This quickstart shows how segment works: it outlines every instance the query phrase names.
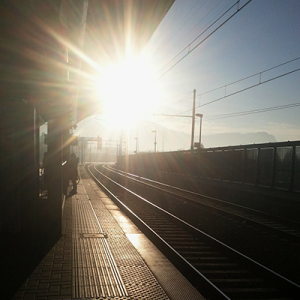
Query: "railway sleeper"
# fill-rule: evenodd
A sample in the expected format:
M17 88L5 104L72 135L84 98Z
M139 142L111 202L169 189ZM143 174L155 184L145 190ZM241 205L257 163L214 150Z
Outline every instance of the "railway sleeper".
M219 279L232 279L245 278L249 278L253 275L247 270L243 270L239 269L233 270L217 270L203 269L199 269L198 267L199 272L201 273L210 280Z
M161 223L155 224L151 227L155 228L159 228L165 230L181 231L185 231L183 229L178 227L178 226L171 224L164 222L166 223L159 222ZM144 218L143 219L145 222L151 222L148 219Z
M239 267L239 265L235 263L225 262L197 262L193 263L193 266L199 270L199 269L204 270L202 269L219 270L231 270L238 269Z
M225 278L221 279L212 279L211 282L212 282L217 286L220 288L227 287L230 285L231 287L240 288L250 288L248 287L255 288L260 288L264 286L264 282L262 279L258 278Z
M177 245L175 249L181 253L185 253L184 252L190 253L192 251L204 251L206 250L211 251L212 249L212 248L208 246L203 243L202 246L200 243L192 246L186 245L188 246L182 245Z
M170 230L162 228L160 228L152 227L152 229L156 231L160 231L163 230L163 233L167 235L177 235L177 236L181 235L186 234L186 231L182 230L172 230L172 229ZM192 235L187 235L190 236Z
M172 236L160 235L164 240L172 245L173 245L173 243L182 241L189 242L187 241L193 242L194 240L194 238L192 237L184 237Z
M249 299L250 297L256 299L271 299L275 297L282 297L282 296L278 290L274 288L270 287L262 287L260 288L223 288L221 289L229 298L234 299Z
M228 261L228 258L226 257L214 256L216 257L209 257L195 256L191 256L191 254L188 255L190 256L185 256L186 261L187 260L194 265L194 263L199 262L203 262L207 263L212 262L210 263L223 262Z
M189 255L202 257L209 256L219 256L220 254L219 252L209 251L180 251L180 254L185 257L188 257Z
M197 243L199 242L192 240L194 241L190 241L180 240L181 241L177 241L173 243L172 242L172 247L175 248L176 248L176 250L183 246L187 249L192 249L192 247L196 247L199 246L199 247L203 245L203 243Z
M173 232L168 232L164 230L161 233L160 231L160 236L165 237L175 238L173 237L179 238L186 239L184 238L191 239L195 240L195 237L193 235L189 234L186 232L185 231L181 232L177 232L171 231Z

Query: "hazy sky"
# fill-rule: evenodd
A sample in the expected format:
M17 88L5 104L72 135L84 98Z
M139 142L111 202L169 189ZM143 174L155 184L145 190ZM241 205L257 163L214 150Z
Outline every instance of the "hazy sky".
M145 48L144 53L156 74L155 84L160 87L155 100L160 104L155 109L155 114L184 115L191 115L192 111L193 90L196 89L196 113L204 114L202 132L204 145L206 135L233 132L243 133L258 132L266 132L274 136L277 141L299 140L300 132L300 98L300 72L296 71L300 66L300 0L253 0L242 9L209 37L206 37L237 11L236 0L176 0ZM187 133L191 133L191 119L183 117L156 117L148 115L145 119L163 126ZM154 129L146 125L136 129L139 136ZM145 88L140 93L142 99L152 91ZM199 117L196 121L195 140L198 140ZM213 24L230 6L234 6L220 20ZM240 0L239 9L249 1ZM241 116L226 117L234 112ZM267 109L265 112L255 113L254 112ZM157 132L159 140L161 133ZM289 108L281 109L284 105ZM240 80L250 76L247 80ZM283 75L277 79L271 79Z
M300 26L300 0L253 0L203 42L174 67L172 66L236 11L236 6L199 38L191 44L190 43L218 18L222 14L236 2L228 0L177 0L173 5L145 49L152 57L154 66L159 70L165 66L159 74L167 73L157 81L165 95L160 99L161 107L156 109L156 113L191 115L193 89L197 90L196 107L196 113L203 113L203 135L226 132L238 132L243 133L265 131L275 136L277 141L298 140L300 132L299 106L253 114L248 111L266 109L291 104L300 104L300 72L298 71L266 83L262 83L275 77L300 68L300 59L267 72L263 71L300 57L300 42L299 38ZM156 121L169 127L176 128L186 132L190 132L191 122L190 118L156 117ZM223 97L259 83L263 84L220 100ZM245 115L227 118L221 118L225 114L249 112ZM261 74L235 84L229 85L234 82L261 72ZM244 0L239 3L240 8L249 1ZM218 87L223 87L214 92L205 93ZM218 99L219 100L209 104L207 103ZM177 54L184 50L176 59Z

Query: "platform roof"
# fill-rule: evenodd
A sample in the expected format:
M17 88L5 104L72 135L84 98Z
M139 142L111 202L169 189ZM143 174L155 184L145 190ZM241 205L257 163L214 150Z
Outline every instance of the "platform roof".
M101 65L111 61L120 59L126 55L126 51L130 48L131 53L136 55L143 49L158 26L173 3L173 0L131 0L127 1L111 0L102 0L100 5L98 0L92 0L89 4L89 8L87 18L87 24L84 48L84 52L94 61ZM79 107L78 121L82 119L91 112L86 108L91 108L95 107L92 103L94 99L90 98L86 98L83 102L86 107ZM82 67L89 72L94 72L87 63ZM86 106L86 103L91 103L90 105Z
M56 107L62 108L61 93L65 92L66 70L70 67L65 64L65 48L68 47L73 69L81 67L84 72L95 72L92 66L77 55L80 50L84 55L98 64L104 64L108 61L124 56L129 47L133 53L138 54L146 44L172 5L175 0L57 0L47 1L33 0L23 1L12 0L0 2L0 49L1 53L0 62L0 92L1 104L17 103L23 99L37 105L43 118L47 120ZM87 107L93 107L93 99L85 99L84 106L79 109L83 114L79 116L79 120L89 115ZM84 7L88 4L86 13Z

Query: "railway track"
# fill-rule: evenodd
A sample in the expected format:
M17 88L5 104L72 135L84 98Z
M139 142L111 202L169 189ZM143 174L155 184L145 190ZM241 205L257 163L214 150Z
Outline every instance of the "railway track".
M149 201L126 188L110 178L92 166L88 168L95 179L107 192L122 209L126 211L137 224L154 242L165 254L186 276L199 290L207 299L296 299L300 293L300 286L267 268L242 254L177 217L153 204Z
M296 243L300 243L300 223L285 219L249 208L212 197L186 190L166 184L122 171L110 167L109 170L121 176L126 176L137 182L145 184L150 187L157 188L166 193L168 193L176 197L180 196L180 197L193 204L204 206L217 210L230 217L243 222L247 222L248 226L252 224L253 226L261 228L263 230L267 229L269 231L283 239L287 239Z
M283 230L288 227L297 228L298 224L291 222L286 226L286 220L275 217L277 227L269 226L274 216L263 213L257 212L258 218L249 219L245 218L245 214L235 214L236 210L244 210L248 214L255 215L256 211L252 209L249 209L210 197L206 197L192 192L185 194L185 190L159 183L155 184L147 179L137 178L137 176L132 176L137 184L130 183L123 171L122 176L110 172L118 181L122 182L121 177L128 186L140 191L144 196L152 195L152 200L172 213L180 216L191 224L247 255L297 283L300 284L300 245L299 237L293 233ZM263 214L265 221L256 222ZM231 208L233 205L234 211L225 209L228 207ZM138 182L140 181L147 181L147 185ZM171 189L172 192L166 190L165 186ZM164 195L170 196L161 196L157 189ZM178 189L181 193L176 193ZM145 186L149 186L148 190Z

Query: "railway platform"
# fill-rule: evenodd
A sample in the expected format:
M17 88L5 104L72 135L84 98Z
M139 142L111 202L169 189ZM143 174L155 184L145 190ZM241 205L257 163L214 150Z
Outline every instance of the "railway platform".
M89 176L83 166L79 166L79 170L81 179L78 185L78 193L66 199L63 204L62 236L47 255L43 259L28 278L14 295L12 300L81 299L147 299L198 300L205 299L169 261L118 208L113 202Z

